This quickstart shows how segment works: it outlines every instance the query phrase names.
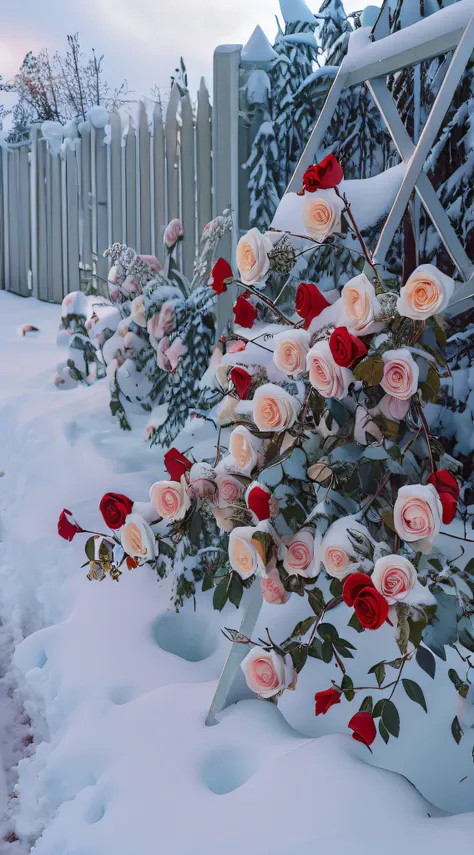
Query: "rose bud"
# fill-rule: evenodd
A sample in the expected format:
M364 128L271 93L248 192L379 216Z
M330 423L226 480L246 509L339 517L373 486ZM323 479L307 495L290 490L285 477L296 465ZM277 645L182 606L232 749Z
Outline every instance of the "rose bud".
M240 326L246 328L252 328L258 313L256 307L245 297L241 294L238 298L233 307L233 311L235 318L235 323Z
M219 295L225 292L227 288L225 280L233 277L233 272L231 267L225 259L219 258L214 265L211 272L211 275L208 281L208 285L213 289L215 293Z
M270 489L264 484L253 482L247 489L245 496L247 506L252 513L261 521L269 519L271 515L271 499L272 495Z
M129 498L121 494L107 493L102 498L99 505L99 509L107 526L112 530L116 530L122 527L127 516L132 513L133 503Z
M370 749L370 746L374 741L376 737L376 730L374 721L370 712L366 711L362 711L355 714L349 722L348 727L353 731L352 738L357 741L362 743Z
M57 528L60 536L70 542L72 541L75 535L84 531L78 524L73 517L71 512L67 509L63 509L59 517Z
M451 523L455 517L460 493L458 482L454 476L447 470L437 470L437 471L428 477L428 483L434 486L438 494L443 510L442 517L442 521L445 525Z
M338 185L344 178L343 170L338 161L333 154L329 154L317 164L310 166L305 172L303 178L303 186L305 191L312 193L319 189L331 189Z
M241 366L235 366L230 370L229 375L230 379L234 385L240 400L245 400L248 398L248 394L250 390L252 379L252 375Z
M179 481L182 475L187 471L191 469L192 463L175 448L173 447L167 451L164 456L164 463L171 480L175 481Z
M368 349L359 337L352 335L346 327L337 327L331 335L329 342L332 355L335 362L338 366L349 368L353 365L356 360L364 356L368 353Z
M304 328L307 331L313 319L319 315L326 308L330 305L330 304L316 286L311 283L301 283L297 289L295 301L295 308L296 312L300 317L305 319Z
M336 704L339 704L341 700L341 693L335 689L331 688L324 691L319 692L315 694L315 715L326 714L331 707Z

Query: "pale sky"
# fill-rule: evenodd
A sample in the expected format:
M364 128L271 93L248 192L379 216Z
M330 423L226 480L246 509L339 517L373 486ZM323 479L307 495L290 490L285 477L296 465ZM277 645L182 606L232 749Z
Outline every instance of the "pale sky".
M167 90L170 78L182 53L188 69L190 90L196 91L202 74L211 86L213 49L219 44L246 43L256 25L260 24L272 42L276 33L275 15L280 13L279 0L9 0L0 0L1 14L0 45L0 75L7 79L15 73L28 50L36 52L45 47L52 51L66 52L66 34L79 31L81 43L85 49L94 48L105 55L105 77L113 87L126 78L135 98L148 94L155 83ZM345 0L346 13L372 5L380 5L382 0ZM313 13L320 7L322 0L306 0Z

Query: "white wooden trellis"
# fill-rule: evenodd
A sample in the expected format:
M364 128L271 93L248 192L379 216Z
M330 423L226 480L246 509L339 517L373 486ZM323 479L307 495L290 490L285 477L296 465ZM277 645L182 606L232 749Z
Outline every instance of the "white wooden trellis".
M294 172L286 192L296 192L301 188L303 175L308 166L321 157L320 149L342 93L348 87L364 82L369 89L406 168L396 197L381 232L374 254L375 263L383 264L412 194L415 190L465 284L458 287L450 309L454 313L462 312L474 294L474 265L468 257L424 170L424 166L474 48L474 0L462 0L458 4L437 12L430 17L378 41L368 42L360 49L369 29L356 31L351 40L350 50L341 65L313 131ZM453 54L434 104L416 145L407 133L386 83L388 75L451 51ZM246 644L233 643L230 650L206 722L207 726L217 724L219 715L229 702L236 700L234 684L247 650ZM240 634L250 638L255 628L263 600L259 584L255 581L248 594ZM366 272L369 276L373 272L368 265Z

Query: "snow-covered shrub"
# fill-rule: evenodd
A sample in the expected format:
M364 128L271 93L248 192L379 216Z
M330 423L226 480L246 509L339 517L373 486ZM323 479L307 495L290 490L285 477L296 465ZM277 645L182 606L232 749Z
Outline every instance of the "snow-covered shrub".
M419 684L403 672L410 659L432 678L436 677L436 658L446 659L445 646L452 646L460 658L460 673L450 668L449 677L460 697L451 728L456 743L471 724L474 564L446 556L437 545L437 536L459 530L458 504L463 514L461 466L429 428L425 409L439 398L440 380L447 366L442 315L454 292L454 282L432 265L422 265L404 282L382 283L357 227L348 201L338 187L343 172L333 157L307 171L301 193L291 199L285 237L253 230L241 238L237 250L240 294L234 306L235 328L222 343L225 353L215 369L214 398L208 398L207 416L216 422L216 448L197 459L199 448L169 449L163 459L170 478L151 484L149 504L135 503L123 495L106 494L99 505L110 532L92 536L85 545L92 578L118 577L122 565L150 564L160 574L175 572L175 603L194 594L201 576L203 590L214 588L213 606L220 611L228 601L239 607L245 588L259 584L266 602L284 606L292 595L306 599L309 612L284 639L250 639L231 629L228 638L250 648L242 666L249 688L274 703L285 690L296 688L297 676L310 658L339 665L338 678L316 688L316 715L324 714L336 703L362 702L348 723L356 739L370 746L378 731L385 742L401 732L396 692L402 691L427 712L425 696ZM322 293L314 283L301 282L292 297L292 306L283 311L266 291L267 281L282 274L282 258L290 260L286 241L294 242L293 259L343 230L353 228L368 266L335 293ZM353 684L350 660L358 658L356 633L368 632L374 660L365 685ZM389 661L381 660L377 631L388 623L400 653ZM70 540L83 530L65 510L59 520L59 533ZM221 294L231 280L219 266L211 277L213 288ZM336 608L351 629L342 634L330 620ZM260 306L273 315L272 324L259 322Z

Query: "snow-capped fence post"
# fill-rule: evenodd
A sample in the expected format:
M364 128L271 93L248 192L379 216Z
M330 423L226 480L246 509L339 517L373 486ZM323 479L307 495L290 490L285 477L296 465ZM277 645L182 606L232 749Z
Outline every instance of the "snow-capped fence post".
M182 246L183 271L186 277L191 281L196 247L196 221L197 217L196 204L195 146L193 109L188 91L180 100L181 112L181 149L180 153L181 171L181 219L183 226L184 236Z
M92 249L91 238L92 234L91 225L91 159L90 155L91 147L90 137L91 133L90 122L86 121L79 125L80 141L79 159L80 163L80 171L79 184L80 188L79 213L80 255L81 266L84 271L90 271L92 267Z
M159 258L162 263L164 261L163 244L163 236L166 225L166 203L165 180L165 137L161 104L157 102L153 111L152 128L152 182L154 190L153 216L152 253Z
M33 125L30 129L30 163L29 186L30 197L29 202L31 247L32 295L37 298L39 295L38 241L38 149L39 125ZM1 245L0 247L0 282L1 280ZM1 192L1 176L0 178L0 194Z
M126 221L125 225L126 233L126 243L134 247L136 243L136 133L134 123L130 117L124 152L125 170L125 211Z
M151 228L151 192L150 147L151 141L147 114L144 102L140 102L139 108L138 129L138 147L139 157L137 161L139 168L139 172L137 184L139 191L139 206L137 202L137 207L139 211L140 237L140 251L146 254L150 254L152 249Z
M110 201L109 244L116 242L122 242L123 234L122 207L122 171L121 167L122 149L122 128L120 116L116 113L112 113L109 118L110 128L109 158L110 162L109 170L110 178L110 189L109 187Z
M167 108L165 122L166 166L167 188L167 217L168 221L179 217L180 213L179 208L179 164L178 131L177 113L180 99L179 86L175 83L172 88Z
M76 146L74 141L70 141L65 150L66 189L65 188L66 204L64 214L66 222L67 265L66 265L64 285L65 292L80 289L79 260L79 228L78 181L78 175L76 153Z
M238 220L240 167L239 148L239 71L242 45L223 45L216 48L214 55L214 87L212 123L213 175L213 215L216 216L226 209L231 209L233 220L233 229L231 235L224 235L217 253L230 262L234 259L236 246L239 235L239 224ZM232 314L232 306L235 299L234 285L218 300L217 332L218 336Z
M212 133L211 108L209 92L203 78L201 78L197 99L196 134L196 158L197 188L197 222L198 228L197 233L198 239L206 225L211 219L212 215Z

